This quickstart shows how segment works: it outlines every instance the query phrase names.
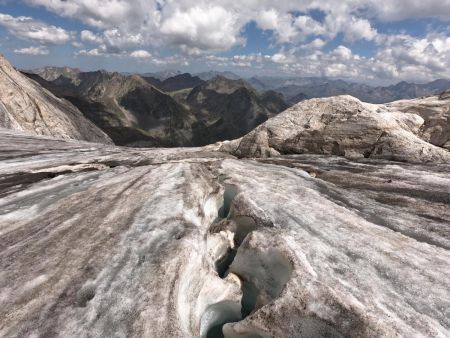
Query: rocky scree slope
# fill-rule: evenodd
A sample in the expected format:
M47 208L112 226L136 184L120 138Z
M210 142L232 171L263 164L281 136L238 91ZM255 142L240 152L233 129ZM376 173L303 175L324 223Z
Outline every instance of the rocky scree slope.
M450 168L448 164L408 164L370 158L354 161L334 156L302 155L257 159L237 159L213 146L187 149L133 149L31 136L0 128L0 336L7 337L246 337L279 338L314 337L448 337L450 333L450 194Z
M91 122L85 118L81 112L68 101L56 97L33 81L19 72L0 54L0 127L26 131L38 135L45 135L63 138L67 138L104 143L112 143L109 137Z
M440 162L449 163L450 153L446 148L448 141L448 114L450 107L450 99L445 95L440 98L437 96L418 100L396 102L386 105L377 105L364 103L350 96L341 96L329 98L308 100L298 104L264 123L242 138L229 142L224 142L222 148L240 157L269 157L284 154L319 154L344 156L350 158L374 158L408 162Z

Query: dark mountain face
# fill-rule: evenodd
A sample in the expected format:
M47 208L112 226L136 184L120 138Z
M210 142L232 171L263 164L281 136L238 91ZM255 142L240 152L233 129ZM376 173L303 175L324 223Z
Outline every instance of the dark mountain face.
M177 70L165 70L167 71L163 71L154 73L149 73L139 74L143 77L150 77L158 79L162 81L171 77L173 77L181 74L183 73Z
M301 92L300 93L290 98L289 102L293 104L309 99L309 97L305 94Z
M173 146L192 145L190 141L191 125L195 122L195 118L191 116L188 110L176 102L173 98L157 89L139 76L125 76L118 73L110 73L102 71L80 73L76 79L70 79L62 76L51 82L36 78L36 74L32 77L58 96L66 98L79 108L83 113L87 117L108 134L117 145L167 146Z
M288 107L281 94L271 91L260 94L245 80L230 80L222 76L218 76L206 82L189 74L183 74L164 80L149 77L145 78L136 75L128 76L122 74L98 71L84 73L80 72L70 78L64 76L67 72L58 76L53 72L49 74L53 80L47 81L34 74L27 74L59 97L64 97L80 109L86 117L92 121L110 136L116 144L135 146L183 146L204 145L227 139L239 138L255 127Z
M152 85L163 91L168 92L178 91L184 89L193 88L200 85L206 81L201 80L199 77L193 76L187 73L183 74L178 75L169 78L162 81L156 78L150 77L144 77L144 79Z
M284 101L281 95L274 92L269 92L260 94L247 83L242 80L231 80L218 76L209 81L204 84L193 89L186 99L186 103L196 114L200 126L204 131L201 135L201 140L197 138L195 144L201 141L205 144L227 139L235 139L247 133L257 126L276 114L285 110L288 106Z
M236 80L240 79L240 77L232 72L228 71L222 71L224 72L216 71L209 71L205 72L201 72L194 75L205 81L209 81L218 76L224 77L231 80Z

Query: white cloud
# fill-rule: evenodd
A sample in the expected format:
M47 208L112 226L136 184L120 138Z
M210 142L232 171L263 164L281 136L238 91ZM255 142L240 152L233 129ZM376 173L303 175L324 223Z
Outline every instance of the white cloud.
M115 0L73 0L69 1L63 0L26 0L27 3L37 6L42 6L51 11L63 16L76 18L81 20L89 25L102 28L123 24L126 18L131 19L134 12L139 1Z
M431 34L418 38L397 32L389 35L378 32L375 28L374 22L392 21L418 17L433 17L450 20L450 0L411 0L406 2L387 0L297 0L248 0L241 2L229 0L25 0L29 4L41 6L59 15L79 20L94 28L80 32L80 40L88 46L78 54L93 56L109 55L138 57L135 52L146 51L153 56L143 57L149 62L161 64L182 64L192 60L203 60L208 64L225 66L256 67L262 64L284 71L298 74L338 76L363 79L386 78L409 79L413 77L420 79L430 79L434 77L449 77L450 62L448 34ZM21 38L37 41L42 44L68 42L72 36L61 28L44 24L31 35L27 25L16 18L0 18L0 22L13 34ZM252 54L229 57L214 55L246 43L245 29L249 23L255 23L271 40L272 46L277 48L278 52L265 56ZM357 56L349 47L359 40L369 41L376 50L371 57ZM343 38L340 46L329 52L322 51L338 36ZM177 50L172 58L158 58L158 50ZM310 10L317 10L321 12L320 20ZM24 21L34 20L22 17Z
M406 2L402 1L382 0L367 0L366 2L371 9L373 9L381 20L401 20L413 17L434 17L446 19L450 19L450 0L429 0L425 1L421 0L410 0Z
M163 20L160 28L163 35L173 43L184 49L188 52L197 53L202 50L215 51L226 50L243 41L238 36L240 28L235 17L232 13L219 6L208 6L206 7L193 7L186 11L177 11L167 18Z
M279 14L275 9L271 8L272 9L266 10L261 12L256 19L256 23L257 22L259 27L264 30L274 30L277 28L279 19Z
M330 53L331 56L339 60L347 60L351 59L353 55L351 50L348 48L344 46L340 45Z
M148 59L152 57L152 54L147 51L143 50L135 50L137 51L133 51L130 55L131 57L139 59Z
M112 28L103 32L102 39L103 44L106 46L107 52L112 53L120 53L120 51L125 50L139 46L144 44L143 37L141 33L136 33L124 32L116 28Z
M378 35L377 31L373 28L368 20L364 19L360 19L353 17L351 17L342 30L344 31L346 39L350 41L360 40L364 39L369 41L374 39Z
M32 19L34 18L24 16L14 17L10 15L0 13L0 25L5 27L11 34L21 39L33 41L36 41L43 44L64 44L71 40L71 34L62 28L47 24L43 22Z
M99 35L95 34L91 31L87 30L83 30L82 32L81 30L80 36L82 41L92 43L99 43L97 44L103 43L103 39Z
M275 54L271 57L271 61L275 62L273 63L284 64L291 64L296 62L297 60L297 59L292 53L288 53L280 52Z
M76 55L87 56L102 56L106 54L102 51L102 50L98 48L93 48L95 49L87 50L84 49L77 52Z
M48 55L49 53L49 51L46 46L41 46L33 47L35 46L31 46L26 48L16 49L15 48L14 53L18 54L31 55Z
M82 48L83 46L83 44L81 42L77 41L73 41L72 44L73 47L78 48Z
M278 43L295 43L320 38L324 41L331 40L342 32L347 41L356 41L360 39L373 40L378 35L368 19L362 15L369 11L382 20L388 19L395 20L410 17L429 16L450 18L450 0L430 0L426 2L418 0L410 0L408 4L387 0L330 0L326 1L312 0L291 1L287 0L247 0L244 4L231 0L184 0L172 1L150 0L24 0L29 4L43 7L60 15L78 19L89 25L104 30L103 34L93 34L84 37L85 41L106 45L110 53L117 53L119 48L134 49L138 47L177 47L188 54L197 54L227 50L246 41L241 32L247 23L255 21L261 29L273 31ZM318 9L324 11L326 17L325 22L316 21L307 12L312 9ZM305 13L299 16L291 13Z
M305 76L321 76L335 77L358 81L376 81L380 82L405 80L410 81L428 81L438 78L450 78L450 37L442 34L430 34L423 38L418 38L404 34L389 36L385 35L377 38L380 47L377 53L372 57L365 57L354 53L347 47L341 45L327 53L315 50L300 50L294 49L287 51L281 51L264 59L276 66L279 71L291 74L301 74Z
M296 17L294 24L300 31L306 35L322 35L327 33L326 28L319 22L315 20L309 16L303 15Z
M305 49L314 50L323 48L326 44L326 43L327 42L320 38L316 38L310 42L301 46L301 49Z

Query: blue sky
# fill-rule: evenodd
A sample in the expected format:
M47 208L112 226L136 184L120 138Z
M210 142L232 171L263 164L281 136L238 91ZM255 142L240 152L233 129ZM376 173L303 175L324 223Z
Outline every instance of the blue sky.
M245 76L257 75L282 76L325 76L369 83L386 84L404 80L422 82L440 78L450 78L450 0L408 1L396 2L385 0L316 1L312 0L248 0L239 2L228 0L71 0L0 0L0 50L17 67L28 69L50 65L78 67L85 70L102 69L130 72L149 72L171 69L193 72L209 70L229 70Z

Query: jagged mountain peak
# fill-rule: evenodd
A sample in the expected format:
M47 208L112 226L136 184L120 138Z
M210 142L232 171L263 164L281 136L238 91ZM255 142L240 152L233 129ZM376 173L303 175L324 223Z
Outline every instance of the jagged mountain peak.
M48 81L53 81L61 77L68 78L75 82L81 72L81 70L77 68L67 67L68 66L60 67L49 66L45 67L31 70L25 72L36 74L42 78Z

